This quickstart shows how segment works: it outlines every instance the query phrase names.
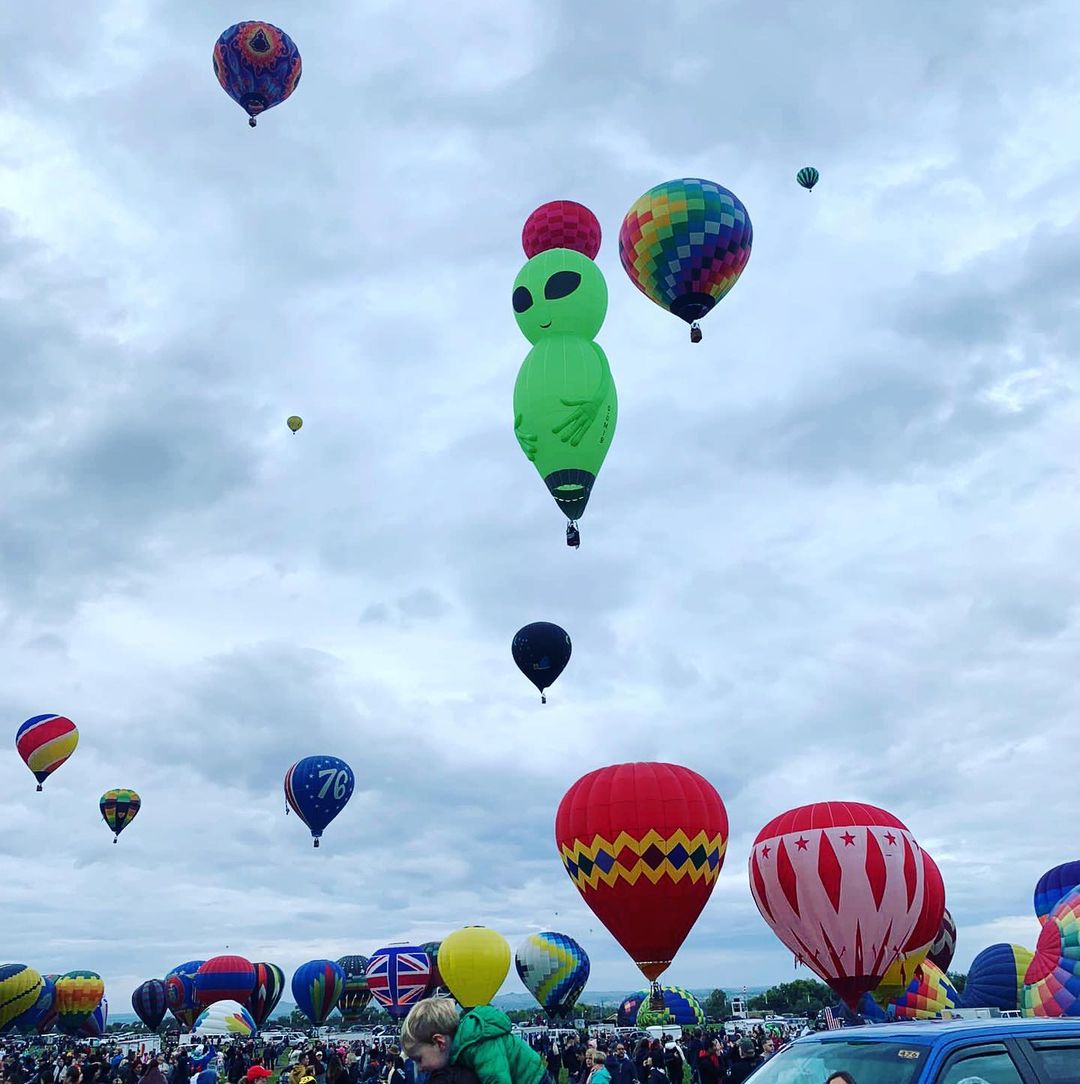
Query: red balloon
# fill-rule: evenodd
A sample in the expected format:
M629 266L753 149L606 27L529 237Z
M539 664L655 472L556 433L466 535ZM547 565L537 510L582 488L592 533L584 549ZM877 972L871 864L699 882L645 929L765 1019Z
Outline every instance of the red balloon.
M221 1000L232 1000L244 1004L253 992L256 977L255 966L245 958L234 955L212 957L200 966L193 979L196 1000L201 1009Z
M861 995L875 988L908 942L923 910L926 876L921 850L906 826L892 814L876 807L857 803L827 802L796 808L777 817L758 833L749 861L752 892L759 911L782 942L855 1010Z
M932 944L941 925L945 910L945 888L939 868L927 851L923 850L922 855L924 870L924 893L922 910L914 928L903 947L903 953L910 953Z
M570 249L581 253L593 260L599 251L601 240L601 227L595 215L584 205L568 200L559 200L547 203L533 211L528 218L522 231L522 244L527 257L531 258L541 252L556 248Z
M719 794L705 778L684 767L663 763L630 763L601 768L582 777L567 791L559 805L555 825L556 844L565 867L589 907L633 959L647 979L654 981L666 970L706 904L723 863L728 837L727 813Z

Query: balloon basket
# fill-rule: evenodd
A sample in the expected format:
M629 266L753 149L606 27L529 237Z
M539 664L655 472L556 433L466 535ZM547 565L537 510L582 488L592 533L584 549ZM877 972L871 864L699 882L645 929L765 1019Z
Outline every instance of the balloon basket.
M690 339L691 343L701 343L703 336L700 326L696 320L691 326L690 333Z
M255 128L257 125L257 121L255 117L251 116L248 121L250 128Z
M541 697L541 703L546 705L547 701L547 700L546 696L542 692Z
M36 787L36 791L38 792L42 792L43 788L42 784L38 783Z
M320 844L320 842L318 838L317 838L313 840L313 845L315 848L319 848Z
M655 981L650 984L649 1009L650 1012L663 1012L665 1008L663 993L659 983Z
M567 523L566 532L566 543L569 548L579 548L580 544L580 532L575 521L571 521Z

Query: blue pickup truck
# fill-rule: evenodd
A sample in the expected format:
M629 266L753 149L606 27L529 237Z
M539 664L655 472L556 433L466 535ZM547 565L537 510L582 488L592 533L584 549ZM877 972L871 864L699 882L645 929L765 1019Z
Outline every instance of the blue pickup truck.
M1080 1020L997 1019L993 1020L900 1023L849 1028L813 1034L797 1040L751 1074L746 1084L825 1084L832 1072L845 1069L857 1084L1080 1084Z

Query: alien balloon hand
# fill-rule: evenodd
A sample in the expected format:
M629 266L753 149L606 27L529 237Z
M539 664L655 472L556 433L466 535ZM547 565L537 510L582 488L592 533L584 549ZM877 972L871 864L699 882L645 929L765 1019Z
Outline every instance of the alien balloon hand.
M514 427L515 429L515 435L526 457L531 461L536 461L538 438L536 434L522 433L520 429L523 419L522 413L518 413L515 417Z
M590 399L561 399L562 405L577 408L561 423L551 429L554 434L562 434L560 439L564 443L569 442L574 448L579 445L598 415L603 399L602 392Z

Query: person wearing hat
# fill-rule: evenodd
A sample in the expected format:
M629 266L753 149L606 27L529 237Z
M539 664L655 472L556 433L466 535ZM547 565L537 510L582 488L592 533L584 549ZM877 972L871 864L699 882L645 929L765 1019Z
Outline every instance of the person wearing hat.
M257 1081L269 1078L273 1075L272 1071L261 1065L255 1064L248 1069L245 1075L245 1079L249 1084L253 1084Z
M725 1079L731 1084L741 1084L761 1063L761 1059L757 1052L754 1040L748 1036L742 1036L739 1041L737 1049L737 1055L730 1067L730 1075Z

